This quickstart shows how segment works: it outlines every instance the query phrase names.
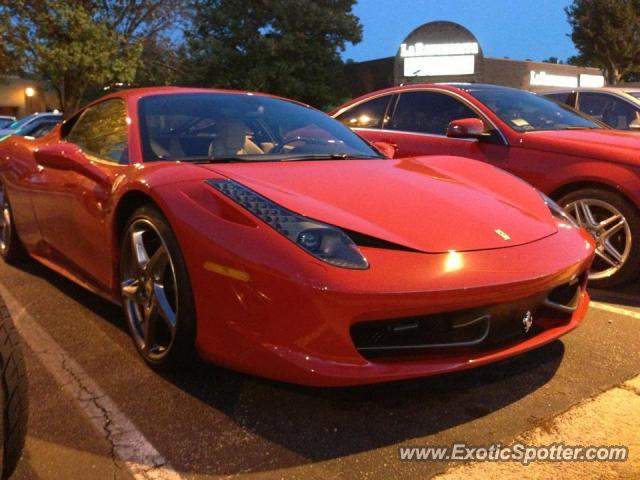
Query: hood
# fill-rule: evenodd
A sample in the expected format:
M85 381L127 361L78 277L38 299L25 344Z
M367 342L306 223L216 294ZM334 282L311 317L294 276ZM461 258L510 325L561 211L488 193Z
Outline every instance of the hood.
M559 153L597 159L604 159L640 165L640 134L636 133L602 129L603 130L579 130L526 132L522 137L522 147L553 153Z
M421 157L413 159L389 160L356 160L250 163L243 164L207 165L203 167L241 183L286 208L302 215L349 230L424 252L465 251L502 248L532 242L555 233L558 226L537 191L520 180L487 164L456 157ZM506 239L495 231L500 230L510 237Z

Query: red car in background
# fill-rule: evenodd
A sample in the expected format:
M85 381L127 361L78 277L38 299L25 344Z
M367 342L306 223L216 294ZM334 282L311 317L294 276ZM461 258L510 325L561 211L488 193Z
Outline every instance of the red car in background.
M491 166L463 158L387 159L346 127L321 112L295 102L255 93L169 88L157 88L115 93L91 104L42 139L30 140L14 136L0 142L0 255L14 262L23 252L108 299L122 305L132 338L141 356L153 367L179 366L197 350L206 360L243 371L290 382L329 386L381 382L465 369L503 359L552 341L580 324L587 310L586 275L594 255L592 241L553 202L526 183Z
M371 142L382 142L395 146L395 157L411 157L419 155L456 155L483 161L504 169L526 180L556 200L582 226L594 237L597 243L596 256L589 278L594 285L608 287L622 283L636 277L640 270L640 138L636 135L612 130L569 108L532 93L500 86L476 84L414 84L378 91L353 100L332 112L333 116Z

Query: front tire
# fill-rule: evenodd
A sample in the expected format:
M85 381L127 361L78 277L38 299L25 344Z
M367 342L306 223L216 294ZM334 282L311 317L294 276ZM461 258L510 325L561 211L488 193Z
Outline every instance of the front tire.
M10 204L6 188L0 180L0 256L8 263L15 263L24 259L25 253L17 233L13 219L13 215Z
M155 368L174 368L184 366L192 361L196 356L195 350L196 318L192 291L185 263L176 238L164 215L157 209L151 206L144 206L133 213L126 227L121 244L120 284L124 311L132 338L138 351L148 364Z
M596 255L589 278L590 284L595 287L602 288L610 288L628 282L637 276L640 263L640 221L637 209L625 198L619 194L608 190L593 188L576 190L564 196L558 202L577 223L588 231L594 238L596 242Z

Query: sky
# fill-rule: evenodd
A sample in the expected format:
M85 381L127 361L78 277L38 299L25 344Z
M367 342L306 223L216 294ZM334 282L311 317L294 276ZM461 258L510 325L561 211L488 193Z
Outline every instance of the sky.
M553 56L563 60L577 53L569 36L570 28L563 9L573 2L569 0L358 0L354 10L364 28L363 41L354 46L349 45L342 58L358 61L393 56L406 36L415 28L430 21L445 20L456 22L466 27L476 36L485 56L496 57L507 57L519 60L529 59L538 61Z

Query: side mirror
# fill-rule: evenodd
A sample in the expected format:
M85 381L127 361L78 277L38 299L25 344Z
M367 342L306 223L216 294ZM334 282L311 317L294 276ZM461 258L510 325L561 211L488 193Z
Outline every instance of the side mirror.
M37 163L41 166L60 170L70 170L77 171L80 166L89 163L77 145L69 143L55 143L39 147L34 150L34 157Z
M108 175L95 165L84 155L79 147L72 143L54 143L39 147L34 150L34 158L38 164L44 167L59 170L63 170L75 172L103 185L109 183L109 179Z
M398 149L397 145L389 142L381 141L371 142L372 146L386 157L389 158L394 158L395 155Z
M490 136L483 121L477 118L467 118L463 119L455 120L449 123L447 131L447 137L453 138L470 139L478 139L484 137Z

